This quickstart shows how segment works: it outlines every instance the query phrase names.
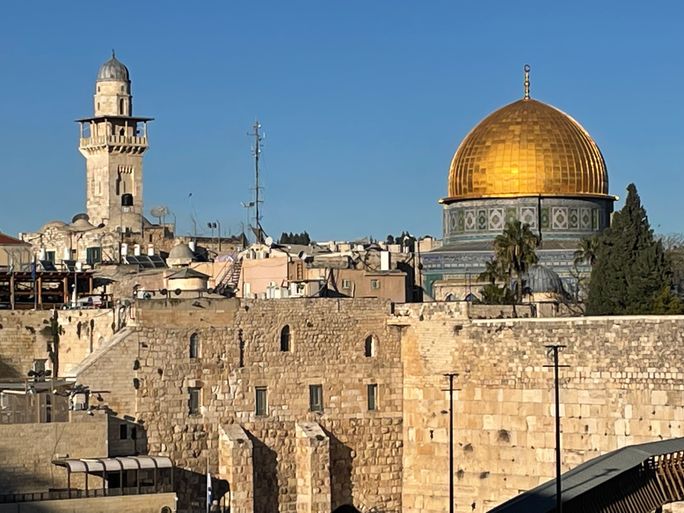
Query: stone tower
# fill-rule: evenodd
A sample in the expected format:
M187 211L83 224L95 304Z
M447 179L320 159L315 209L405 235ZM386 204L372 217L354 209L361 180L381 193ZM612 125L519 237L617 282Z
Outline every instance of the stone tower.
M133 117L131 87L128 68L113 56L100 67L97 77L94 98L94 117L77 120L80 124L80 139L79 150L86 160L86 206L90 222L96 226L103 224L112 230L127 233L141 233L143 220L143 156L148 147L147 134L147 122L153 118Z

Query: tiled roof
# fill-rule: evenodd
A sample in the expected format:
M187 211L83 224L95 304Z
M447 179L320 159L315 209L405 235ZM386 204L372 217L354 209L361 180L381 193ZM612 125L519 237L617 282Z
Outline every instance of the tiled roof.
M0 232L0 245L30 245L30 244Z

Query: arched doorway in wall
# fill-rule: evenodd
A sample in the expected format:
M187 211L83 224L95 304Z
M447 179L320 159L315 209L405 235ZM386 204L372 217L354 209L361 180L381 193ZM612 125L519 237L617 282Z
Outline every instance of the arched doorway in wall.
M332 512L335 513L362 513L358 509L351 505L347 504L346 504L337 508Z

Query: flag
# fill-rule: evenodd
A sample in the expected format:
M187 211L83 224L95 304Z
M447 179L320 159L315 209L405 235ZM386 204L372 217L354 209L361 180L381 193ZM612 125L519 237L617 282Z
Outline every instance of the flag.
M212 480L209 471L207 471L206 486L206 512L209 513L211 505L212 495Z

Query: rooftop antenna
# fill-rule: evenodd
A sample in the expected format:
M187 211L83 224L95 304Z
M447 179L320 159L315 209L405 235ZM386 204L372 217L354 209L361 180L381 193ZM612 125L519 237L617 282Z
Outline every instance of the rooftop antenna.
M261 194L259 162L261 150L261 144L264 137L260 130L262 128L257 119L252 127L253 131L247 134L254 137L254 144L252 150L255 162L255 188L254 186L255 196L254 204L255 212L255 229L257 236L257 243L263 243L263 232L261 224L260 204L264 202L260 198Z

